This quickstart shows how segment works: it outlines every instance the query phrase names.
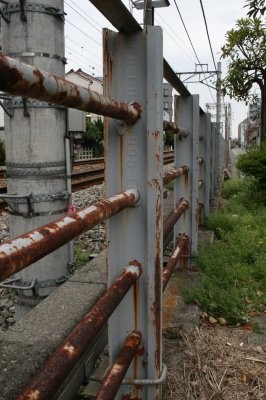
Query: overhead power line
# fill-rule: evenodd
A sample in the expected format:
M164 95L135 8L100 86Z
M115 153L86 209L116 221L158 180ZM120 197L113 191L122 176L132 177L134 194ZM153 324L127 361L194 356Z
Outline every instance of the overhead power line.
M179 8L176 2L176 0L174 0L175 5L177 10L182 23L186 33L189 40L194 53L197 60L200 65L202 64L201 63L200 61L193 44L191 38L189 34L186 26L181 13ZM215 101L212 93L209 87L208 88L209 92L213 100L214 101ZM205 79L206 79L205 73L204 75ZM203 69L201 65L201 67L203 72ZM216 70L216 67L215 68Z
M75 6L77 8L82 12L82 14L74 8L66 1L65 0L65 4L69 7L77 14L88 23L89 23L89 25L99 32L101 33L102 32L101 27L97 22L86 13L73 1L72 2ZM101 28L96 27L94 24L98 25ZM88 20L87 18L89 18L91 21ZM86 18L83 16L86 15ZM93 23L91 22L92 21L93 21Z
M95 42L95 43L101 47L102 47L102 43L101 43L95 39L91 36L89 35L85 32L72 23L67 19L66 18L66 22L72 26L76 29L81 33L83 34L91 40Z
M207 22L204 9L203 5L202 0L200 0L200 3L203 15L205 26L210 48L212 56L213 64L214 64L214 68L216 71L216 64L214 56L212 47L209 34Z
M200 65L201 63L195 49L189 34L187 28L185 24L179 8L176 2L176 0L174 0L175 5L177 10L182 23L186 33L189 40L194 53L197 60Z

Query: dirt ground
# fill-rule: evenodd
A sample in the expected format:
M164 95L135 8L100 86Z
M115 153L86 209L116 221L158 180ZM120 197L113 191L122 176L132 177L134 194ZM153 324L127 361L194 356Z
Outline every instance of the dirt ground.
M181 295L183 283L194 285L198 275L187 271L178 271L171 279L164 297L163 342L163 361L167 366L167 379L163 386L163 400L266 400L266 314L257 316L253 322L258 322L263 330L261 335L245 329L249 327L236 327L222 326L217 323L213 325L206 322L197 306L185 304Z
M163 387L163 399L182 400L254 400L266 400L266 344L251 343L253 334L240 328L232 328L217 326L208 326L204 325L195 328L188 332L179 327L172 327L164 330L164 359L168 369L168 375L167 380Z

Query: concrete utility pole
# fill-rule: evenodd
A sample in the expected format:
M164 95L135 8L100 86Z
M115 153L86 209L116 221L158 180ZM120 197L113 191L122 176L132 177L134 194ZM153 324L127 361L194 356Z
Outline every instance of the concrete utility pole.
M6 169L8 196L7 200L10 206L10 229L11 237L16 236L45 224L66 214L70 198L69 187L67 192L67 178L66 151L64 143L66 132L66 110L61 107L22 97L9 97L8 106L13 117L5 116L6 146ZM28 2L10 1L3 7L3 13L6 18L2 22L2 31L3 53L12 57L62 77L65 75L64 41L64 23L63 0L36 0L32 4ZM17 304L17 318L21 317L67 278L69 258L69 248L67 244L58 250L15 275L13 284L16 288Z
M217 71L216 92L216 100L217 104L216 109L216 116L217 136L217 161L216 159L217 164L216 169L217 167L217 185L219 189L220 184L220 180L221 172L219 168L220 162L220 135L222 135L221 122L221 101L222 97L221 84L221 62L217 62Z

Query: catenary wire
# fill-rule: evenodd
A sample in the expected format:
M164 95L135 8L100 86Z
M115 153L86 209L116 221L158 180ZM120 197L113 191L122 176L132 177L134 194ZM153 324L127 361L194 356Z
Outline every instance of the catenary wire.
M72 26L76 29L81 33L88 37L89 39L93 41L98 45L101 47L102 47L102 44L98 41L79 28L68 20L67 18L66 21L66 22Z
M208 27L205 13L203 5L202 0L199 0L200 2L202 12L203 16L206 29L206 31L207 35L210 48L213 62L214 66L215 71L216 69L216 65L214 56L212 47L210 39Z
M83 16L85 15L91 20L94 22L95 22L94 19L93 19L86 14L76 3L72 1L72 2L76 7L82 11L84 15L83 15L69 4L66 0L65 3L68 7L69 7L84 20L92 27L96 30L101 33L102 32L101 29L100 29L92 24L92 22L91 22L86 18Z
M198 56L195 49L190 36L188 32L187 28L184 22L182 15L178 6L176 2L176 0L174 0L175 5L177 10L183 26L187 35L191 45L194 53L199 64L201 64ZM214 98L209 86L208 85L208 89L211 96L214 102L215 102ZM201 67L202 71L203 71L202 65ZM205 78L205 73L204 76Z

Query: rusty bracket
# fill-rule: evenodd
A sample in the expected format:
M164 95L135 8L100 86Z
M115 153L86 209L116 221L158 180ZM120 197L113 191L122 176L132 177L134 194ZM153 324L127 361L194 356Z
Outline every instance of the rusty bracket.
M25 285L16 285L12 284L14 283L22 280L19 278L15 278L17 279L12 279L5 281L1 283L0 282L0 287L4 288L8 288L22 290L29 290L34 288L36 281L35 277L29 284Z
M14 117L14 109L13 109L9 106L9 102L6 102L6 100L10 100L10 97L8 96L1 95L1 97L0 98L4 100L4 102L0 101L0 106L9 117L12 118ZM0 14L1 16L1 11Z
M19 215L31 216L34 211L32 205L32 199L31 199L33 195L32 193L25 195L19 195L15 193L11 193L7 194L1 194L1 198L3 198L9 206L13 212ZM26 203L28 207L28 212L24 214L25 213L21 214L18 212L18 206L21 202Z
M1 194L0 193L0 197L4 199L11 209L16 215L20 215L25 217L29 217L35 215L34 210L33 204L35 203L46 202L50 201L51 202L59 200L68 200L70 196L70 193L66 191L62 191L54 194L38 194L34 195L31 193L23 195L18 195L17 193ZM18 204L27 204L28 208L27 213L22 213L18 211Z
M11 3L10 5L8 2L1 1L5 6L1 11L1 15L4 20L8 23L10 22L10 14L16 12L20 12L22 22L23 21L27 21L26 11L27 12L38 12L50 14L55 16L63 21L66 14L64 11L51 5L52 6L36 3L26 3L25 5L25 0L19 0L18 4Z
M8 18L7 17L4 13L2 8L0 8L0 15L4 20L6 23L10 23L10 19ZM5 4L3 5L7 6L8 2L3 0L0 0L0 3Z
M24 117L28 117L26 118L30 117L30 116L27 105L27 99L26 97L22 97L23 111L23 113Z
M23 22L27 22L27 17L25 11L25 0L19 0L20 10L20 17Z

